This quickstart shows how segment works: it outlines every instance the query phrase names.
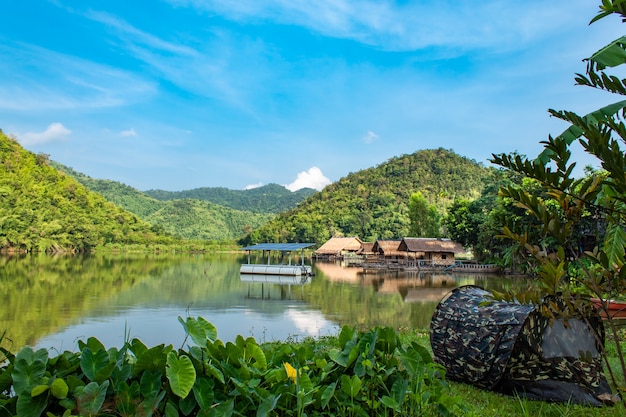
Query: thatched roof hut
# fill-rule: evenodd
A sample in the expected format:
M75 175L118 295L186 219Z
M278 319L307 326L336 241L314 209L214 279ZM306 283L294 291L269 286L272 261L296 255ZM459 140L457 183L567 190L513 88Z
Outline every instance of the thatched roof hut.
M332 237L313 253L317 256L336 257L344 256L345 254L350 252L355 253L361 249L362 241L357 237Z

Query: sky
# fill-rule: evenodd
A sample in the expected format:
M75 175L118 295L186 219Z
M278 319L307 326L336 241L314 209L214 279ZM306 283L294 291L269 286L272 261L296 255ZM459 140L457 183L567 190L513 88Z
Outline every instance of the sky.
M550 117L547 109L572 110L581 115L618 100L609 94L573 84L575 73L585 71L583 59L623 34L623 25L616 15L588 25L599 9L600 0L509 1L505 0L393 0L135 0L50 0L3 1L0 31L0 128L32 152L49 154L50 158L94 178L118 181L140 190L157 189L175 191L206 187L245 189L275 182L292 190L307 187L319 189L352 173L381 164L394 157L441 147L488 166L492 154L515 152L534 157L542 150L540 142L567 129L566 123ZM597 163L578 150L574 154L580 168Z

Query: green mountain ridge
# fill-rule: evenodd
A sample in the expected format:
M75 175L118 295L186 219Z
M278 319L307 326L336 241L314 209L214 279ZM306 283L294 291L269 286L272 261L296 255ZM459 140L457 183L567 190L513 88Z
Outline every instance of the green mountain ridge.
M231 240L240 238L252 230L259 227L271 219L274 215L270 213L256 213L249 211L235 209L220 205L213 202L189 198L166 200L158 200L134 188L119 182L108 180L94 179L58 163L51 162L57 169L70 175L89 189L102 195L109 201L133 213L159 230L184 239L201 240ZM296 204L292 203L286 207L292 207Z
M377 239L396 239L408 236L410 223L409 214L409 202L412 194L419 191L443 215L455 199L463 198L472 200L479 197L484 187L493 180L493 170L465 157L459 156L451 150L439 149L421 150L412 154L395 157L375 167L352 173L311 196L296 208L281 214L249 235L240 243L271 242L313 242L321 244L333 236L357 236L366 241L373 241Z
M233 190L222 187L205 187L182 191L146 190L145 194L159 200L190 199L208 201L225 207L257 213L270 213L277 214L293 208L302 201L316 192L316 190L309 188L303 188L296 191L292 192L283 186L276 184L269 184L261 187L243 190Z
M43 250L60 247L85 249L110 243L138 243L162 239L169 235L192 240L238 240L243 244L265 241L272 242L314 242L319 245L332 236L360 236L363 240L392 239L408 236L409 224L409 202L412 194L418 191L443 215L455 199L476 199L487 184L493 182L493 170L446 149L423 150L393 158L377 166L350 174L318 192L307 188L294 193L277 184L241 191L220 188L202 188L179 192L152 190L145 193L115 181L94 179L48 159L46 155L28 152L0 131L0 162L4 168L0 176L0 249L13 247Z
M102 196L91 191L71 177L60 172L51 165L47 155L41 154L36 155L24 149L13 139L8 137L0 129L0 249L5 250L34 251L57 251L64 250L87 251L95 247L110 244L136 244L165 243L172 240L157 233L149 224L133 214L108 201Z

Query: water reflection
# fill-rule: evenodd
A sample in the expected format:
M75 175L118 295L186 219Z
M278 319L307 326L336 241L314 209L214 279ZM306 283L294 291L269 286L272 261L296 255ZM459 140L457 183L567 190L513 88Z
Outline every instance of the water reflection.
M335 334L343 324L365 328L377 325L421 328L428 327L432 313L438 301L453 287L470 284L499 289L516 285L525 285L527 281L490 276L405 273L365 273L359 268L349 268L333 263L318 263L314 265L315 276L305 282L291 277L239 276L239 266L245 258L237 255L117 255L92 255L59 257L37 256L0 258L0 334L7 330L1 346L15 351L26 344L60 350L76 350L76 340L95 336L107 346L119 346L130 337L138 337L148 346L166 343L179 347L184 339L182 327L177 321L178 316L202 316L215 324L221 340L233 340L239 334L265 341Z

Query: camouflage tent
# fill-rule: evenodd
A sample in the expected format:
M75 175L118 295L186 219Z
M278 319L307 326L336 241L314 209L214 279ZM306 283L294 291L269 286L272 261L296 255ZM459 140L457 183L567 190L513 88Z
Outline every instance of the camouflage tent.
M602 361L599 353L604 342L603 325L598 317L568 318L566 322L562 320L551 320L540 313L538 306L492 300L489 292L475 286L465 286L454 289L440 301L433 315L430 329L431 343L435 360L446 368L449 379L508 394L517 394L525 398L593 405L599 405L612 399L611 390L602 371Z

